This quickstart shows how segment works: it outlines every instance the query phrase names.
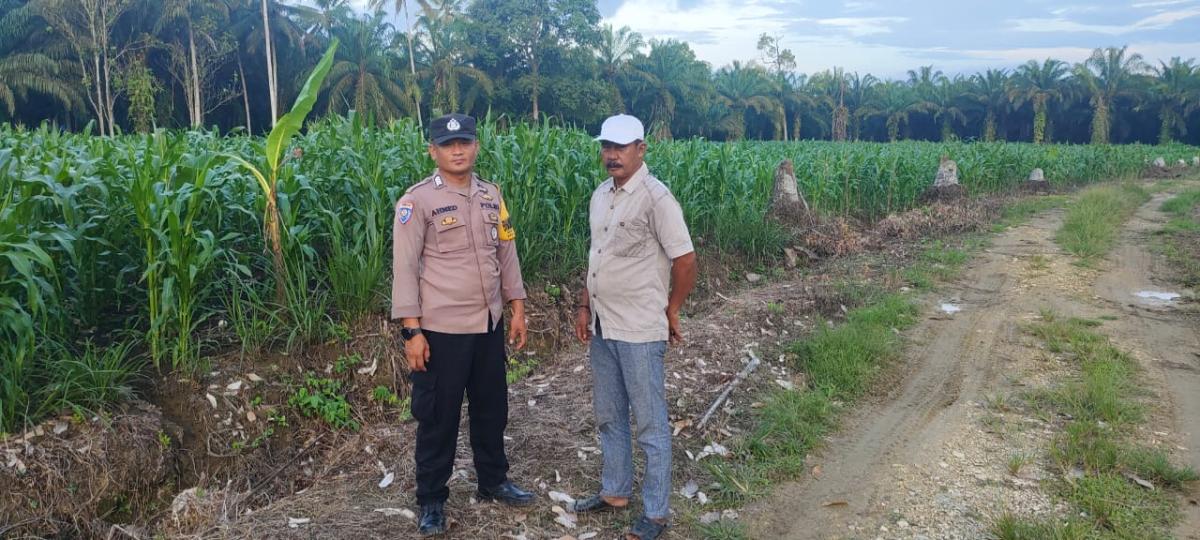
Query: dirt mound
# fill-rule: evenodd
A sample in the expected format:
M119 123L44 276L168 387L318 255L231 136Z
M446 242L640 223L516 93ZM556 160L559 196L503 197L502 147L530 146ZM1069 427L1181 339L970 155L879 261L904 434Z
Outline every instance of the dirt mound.
M1162 166L1150 165L1143 170L1141 177L1147 179L1171 179L1180 178L1188 175L1189 168L1185 166Z
M925 237L966 232L977 230L995 217L998 208L997 204L974 200L962 200L954 203L938 202L898 214L893 214L878 222L873 229L874 235L881 241L898 239L909 240Z
M161 413L154 405L136 403L107 419L98 418L83 422L62 418L45 422L24 435L0 442L0 475L0 516L4 516L6 523L0 525L0 537L36 536L107 537L123 523L135 521L134 509L150 507L145 502L158 499L157 490L168 489L174 456L170 437L164 427Z
M939 202L956 201L967 198L967 192L960 184L950 184L941 186L934 186L927 190L920 196L919 200L921 204L931 204Z

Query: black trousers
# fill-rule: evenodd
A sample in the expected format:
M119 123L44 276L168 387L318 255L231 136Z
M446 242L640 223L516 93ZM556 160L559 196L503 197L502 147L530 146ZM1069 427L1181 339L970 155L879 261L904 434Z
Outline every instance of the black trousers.
M506 356L502 320L491 332L480 334L451 334L423 331L431 350L426 372L412 372L412 415L418 422L415 456L416 469L417 501L421 505L446 501L449 495L447 483L451 475L456 452L463 396L465 391L469 401L468 410L471 446L479 485L488 488L498 486L506 480L509 466L505 455L503 435L506 428L508 411L506 373Z

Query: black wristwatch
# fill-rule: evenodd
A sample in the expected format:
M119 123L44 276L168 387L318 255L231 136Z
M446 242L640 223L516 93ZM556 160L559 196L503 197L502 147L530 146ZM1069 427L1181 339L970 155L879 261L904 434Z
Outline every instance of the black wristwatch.
M418 327L403 327L401 330L401 336L403 340L407 341L412 339L416 336L422 334L422 330Z

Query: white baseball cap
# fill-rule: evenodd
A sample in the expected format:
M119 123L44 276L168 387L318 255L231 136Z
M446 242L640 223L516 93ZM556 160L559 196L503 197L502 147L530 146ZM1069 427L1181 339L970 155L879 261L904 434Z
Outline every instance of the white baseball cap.
M635 141L645 139L645 131L642 122L634 116L623 114L619 114L608 118L603 122L599 136L594 140L611 142L621 145L629 144Z

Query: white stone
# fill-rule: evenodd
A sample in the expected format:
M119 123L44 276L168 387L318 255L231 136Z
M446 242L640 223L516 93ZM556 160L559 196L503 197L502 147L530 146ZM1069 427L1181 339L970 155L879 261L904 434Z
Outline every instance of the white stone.
M1155 167L1159 167L1161 168L1166 167L1166 163L1164 158L1162 157L1158 157L1154 159L1153 164Z
M1033 182L1041 182L1046 181L1044 174L1044 171L1040 168L1036 168L1031 171L1028 181Z

